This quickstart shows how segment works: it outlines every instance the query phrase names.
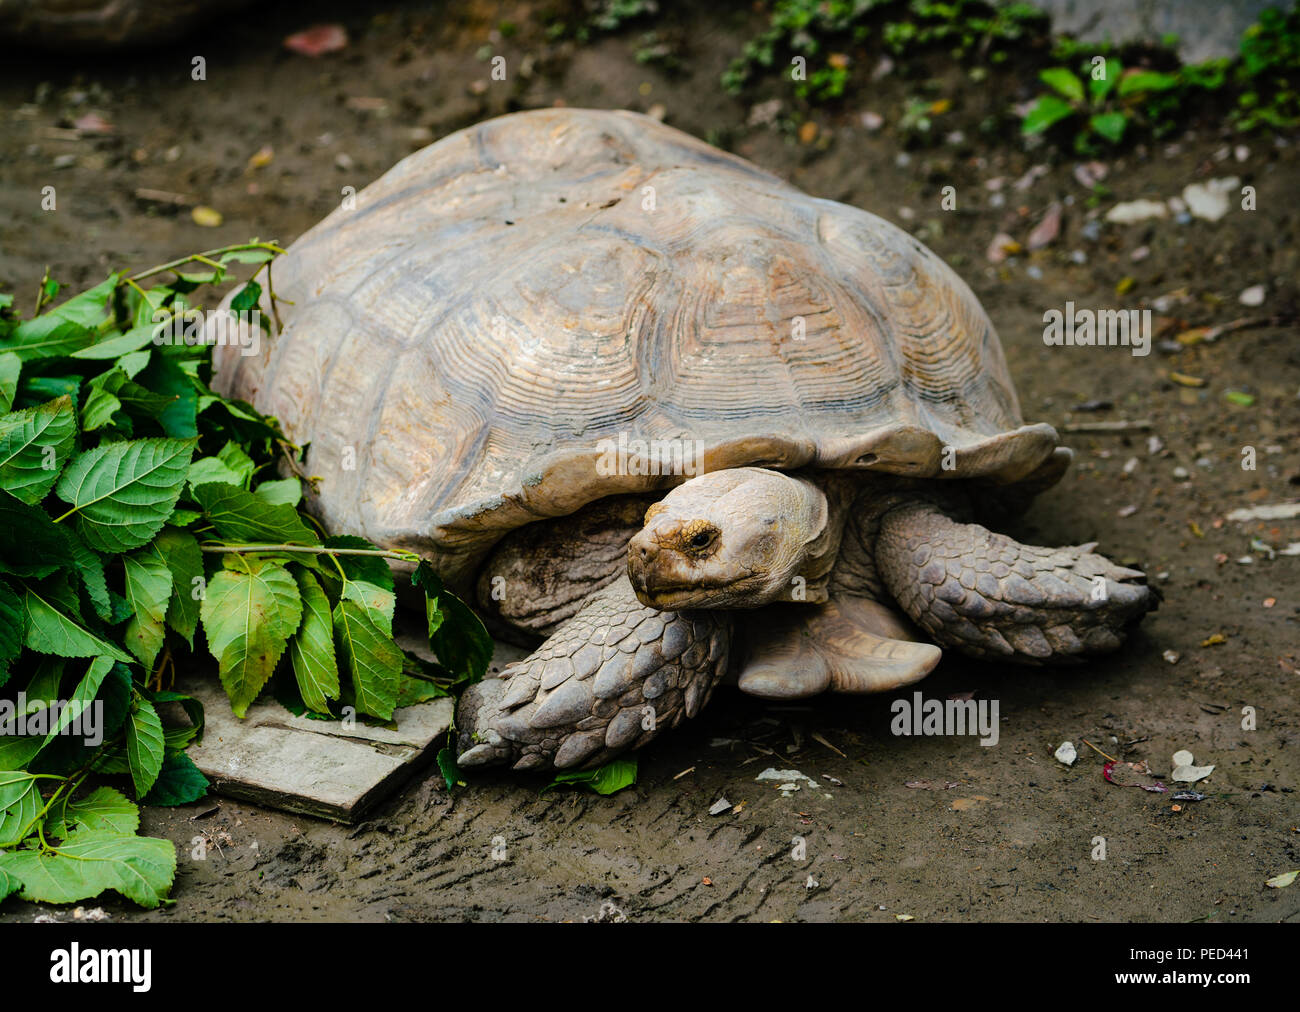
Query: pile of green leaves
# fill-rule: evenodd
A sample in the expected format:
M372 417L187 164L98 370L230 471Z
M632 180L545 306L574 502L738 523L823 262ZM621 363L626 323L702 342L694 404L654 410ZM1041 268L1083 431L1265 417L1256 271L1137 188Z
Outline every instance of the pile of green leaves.
M192 295L201 285L223 283L232 264L253 265L256 273L234 296L232 309L258 306L264 281L273 308L269 269L279 247L255 241L186 258L133 276L120 273L51 309L60 287L46 277L30 320L16 317L11 296L0 296L0 857L0 900L16 891L29 900L72 903L111 889L149 908L163 902L174 876L176 856L170 841L138 837L139 804L178 805L202 798L209 784L184 751L204 727L201 704L171 688L173 673L210 653L235 713L241 716L270 682L288 707L329 720L343 715L387 722L397 707L441 695L484 675L492 644L478 618L413 554L381 550L357 537L327 537L301 508L303 480L277 474L279 466L301 475L302 451L288 444L274 419L211 390L211 347L202 340L158 342L161 327L197 336ZM395 585L389 560L407 562L424 597L434 664L404 653L394 642ZM103 713L102 742L67 733L93 711Z
M1039 77L1051 90L1034 100L1022 122L1021 131L1026 135L1041 133L1061 123L1076 127L1074 148L1082 154L1095 151L1095 139L1101 139L1113 145L1121 141L1131 120L1142 117L1142 110L1155 96L1202 86L1200 79L1179 72L1173 73L1139 69L1125 71L1119 59L1113 57L1099 58L1095 65L1090 63L1077 74L1064 67L1051 67L1040 72Z
M978 54L997 64L1006 60L1012 46L1028 33L1044 33L1048 17L1026 3L997 4L974 0L779 0L773 6L767 29L747 43L722 77L724 89L736 96L756 77L780 63L785 77L789 78L792 58L804 56L808 69L806 81L794 81L795 94L806 100L825 101L841 98L850 80L852 66L847 53L878 36L885 50L897 57L928 48L946 49L960 60Z

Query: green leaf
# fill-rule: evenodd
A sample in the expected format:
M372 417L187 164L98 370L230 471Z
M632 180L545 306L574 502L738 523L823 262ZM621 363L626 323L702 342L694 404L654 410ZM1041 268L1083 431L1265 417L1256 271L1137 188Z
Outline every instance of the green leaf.
M40 810L43 804L39 790L40 779L24 771L0 771L0 848L18 845L35 827Z
M64 396L45 404L0 416L0 487L27 504L37 504L49 493L73 449L76 435L76 414L70 397Z
M167 435L174 438L187 439L197 436L197 413L198 393L193 379L174 361L168 357L156 356L141 377L141 382L149 388L170 398L170 402L158 416L158 423Z
M34 651L64 657L111 657L126 663L131 662L131 657L115 645L93 634L78 622L64 614L44 595L28 585L25 589L24 599L25 645Z
M637 778L637 761L634 757L616 759L605 765L593 770L582 770L560 773L542 792L563 784L580 784L589 787L598 794L605 795L612 794L635 783Z
M1038 75L1041 80L1063 97L1073 103L1081 103L1084 99L1084 86L1077 76L1066 68L1057 67L1042 70Z
M203 554L196 538L191 534L167 525L150 545L165 561L172 574L172 593L165 614L166 623L193 647L193 636L199 621L201 591L204 573Z
M194 498L203 508L205 514L224 540L234 543L261 543L319 545L319 537L306 526L295 508L284 504L269 504L252 493L228 484L208 483L192 488Z
M131 835L139 831L139 808L119 791L102 785L80 799L60 802L51 809L45 832L47 836L64 837L75 829L107 832L122 835Z
M217 260L223 264L234 262L259 265L272 259L277 254L265 249L245 249L241 250L231 250L221 255Z
M340 599L333 612L334 631L338 648L352 676L358 712L390 721L397 700L403 664L403 655L392 638L390 621L379 610L368 608L354 599Z
M64 530L54 523L42 509L24 503L0 489L0 570L14 575L41 578L60 570L74 568L75 559Z
M1021 132L1025 135L1040 133L1059 121L1074 114L1075 109L1063 100L1051 95L1041 95L1031 108L1022 123Z
M0 901L2 901L9 895L18 891L21 887L21 883L18 879L2 869L0 869Z
M184 752L171 752L165 758L162 769L151 791L144 799L144 803L153 806L170 807L192 803L206 795L210 787L209 781Z
M1088 84L1091 98L1094 105L1099 104L1112 89L1118 84L1122 71L1122 66L1119 60L1109 56L1105 61L1105 68L1104 77L1098 79L1090 76Z
M172 597L173 576L166 560L154 542L135 553L122 556L125 595L132 609L132 615L124 635L124 644L141 662L147 672L151 671L165 638L165 620L169 603Z
M31 902L72 903L95 897L107 890L112 890L146 908L156 908L167 895L175 876L176 858L174 846L170 841L100 831L80 830L71 834L58 846L45 850L12 851L0 854L0 871L17 878L23 885L20 897Z
M295 577L303 604L302 623L288 645L296 681L303 701L311 710L324 714L330 712L328 700L339 698L339 677L333 638L333 628L329 600L317 581L308 571L295 567Z
M25 637L25 613L22 600L9 584L0 578L0 686L6 681L8 664L19 656Z
M75 508L79 532L91 548L111 553L118 553L145 545L158 532L176 504L184 484L195 442L172 439L144 439L103 445L78 455L68 466L56 485L57 495Z
M271 560L243 559L246 572L222 570L211 579L201 606L201 617L210 648L218 660L220 676L230 698L234 714L242 718L272 674L289 638L298 627L302 613L302 604L294 578L284 567ZM230 488L210 485L202 488Z
M465 603L445 589L441 580L426 561L421 561L411 576L412 584L424 590L426 597L426 616L431 646L441 663L457 677L472 682L478 682L485 674L493 653L493 642L481 620Z
M96 657L90 664L85 674L60 714L59 719L46 736L42 747L47 746L56 736L60 735L84 713L90 711L99 692L101 686L114 666L111 657Z
M462 774L455 759L454 753L450 747L444 747L436 754L436 761L445 783L449 792L459 782L463 780Z
M152 703L137 695L132 704L126 727L126 746L131 775L137 798L143 797L153 785L162 767L164 755L164 739L161 721Z
M190 726L164 727L164 736L166 747L170 753L184 748L202 734L204 725L204 712L202 703L193 697L170 690L158 690L152 695L155 705L162 703L176 703L181 707L190 721Z
M296 478L289 479L264 481L260 483L254 491L254 495L266 502L274 505L279 504L287 505L296 507L302 499L302 489L300 480Z
M1167 91L1177 86L1179 80L1177 75L1153 71L1144 71L1140 70L1124 75L1120 81L1118 92L1120 98L1135 94Z
M105 564L103 558L86 546L72 530L63 530L62 532L72 558L74 567L80 578L87 597L99 618L112 625L112 607L105 574Z
M1123 113L1115 112L1111 113L1093 115L1089 121L1090 129L1113 143L1118 143L1124 134L1127 123L1127 119Z
M396 704L397 708L412 706L433 699L451 696L451 692L438 683L425 678L413 677L404 673L401 679L398 698Z
M250 311L257 307L262 291L261 287L257 282L250 280L232 299L229 307L232 312L243 312Z
M188 480L192 487L212 482L223 483L245 488L253 475L255 468L254 463L244 450L232 441L228 441L215 457L196 458L191 464Z
M12 408L17 392L18 379L20 375L22 362L19 356L11 352L0 353L0 412L7 412Z
M64 356L94 343L98 337L97 328L104 319L107 300L115 288L119 275L114 273L104 282L71 298L58 307L19 324L8 337L0 340L0 351L12 351L25 362L39 359Z
M145 325L135 326L123 333L114 333L98 339L93 344L70 353L70 358L92 360L112 360L141 349L152 344L156 326L150 323Z

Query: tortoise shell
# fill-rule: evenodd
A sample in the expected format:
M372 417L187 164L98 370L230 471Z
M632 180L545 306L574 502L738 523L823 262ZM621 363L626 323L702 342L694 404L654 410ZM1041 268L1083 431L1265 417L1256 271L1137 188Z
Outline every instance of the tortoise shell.
M329 529L359 533L384 546L419 551L460 582L504 533L535 520L569 514L606 495L667 489L689 476L637 451L686 446L705 470L742 466L854 468L909 476L1018 482L1049 461L1058 442L1050 425L1025 426L995 329L965 282L912 236L866 211L810 196L748 163L645 116L628 112L547 109L507 115L455 133L405 159L301 237L273 267L284 327L253 355L218 348L216 386L279 418L291 440L310 444L307 471L322 478L311 505ZM611 468L611 447L626 451Z

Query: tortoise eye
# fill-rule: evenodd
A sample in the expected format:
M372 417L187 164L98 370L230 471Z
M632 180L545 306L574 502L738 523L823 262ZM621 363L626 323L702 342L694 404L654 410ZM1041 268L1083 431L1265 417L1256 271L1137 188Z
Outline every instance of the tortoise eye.
M697 548L704 548L713 540L713 533L708 531L701 531L693 536L690 540L690 546Z

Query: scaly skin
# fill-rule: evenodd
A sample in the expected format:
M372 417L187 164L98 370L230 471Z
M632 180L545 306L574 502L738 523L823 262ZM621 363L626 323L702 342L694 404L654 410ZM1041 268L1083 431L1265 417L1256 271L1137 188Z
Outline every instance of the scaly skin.
M582 608L526 659L504 669L499 678L485 679L465 692L458 710L460 765L467 766L512 762L517 771L552 765L558 769L599 766L621 752L647 744L663 729L697 714L728 667L732 616L720 611L662 612L639 603L625 574L587 599Z
M875 550L876 565L887 587L907 614L939 643L973 656L1000 659L1024 664L1067 663L1120 647L1127 628L1157 604L1152 590L1136 580L1145 579L1140 571L1124 568L1091 551L1096 543L1055 549L1022 544L979 525L956 523L931 504L914 503L894 508L883 517Z
M1071 662L1118 647L1128 627L1154 606L1156 596L1138 571L1116 566L1086 545L1059 549L1034 547L946 516L938 490L897 488L865 493L851 508L868 521L854 525L850 548L860 556L848 580L827 579L841 544L845 497L833 488L827 497L813 480L757 468L710 473L680 485L647 512L645 528L628 542L627 572L594 593L530 657L466 691L459 708L461 763L466 766L511 762L515 769L592 767L652 740L659 731L697 713L727 670L736 608L749 615L748 656L739 667L739 688L769 698L800 698L823 691L862 693L892 689L924 677L940 659L937 647L912 641L911 631L890 610L889 595L936 643L973 655L1030 664ZM525 558L512 570L529 579Z

